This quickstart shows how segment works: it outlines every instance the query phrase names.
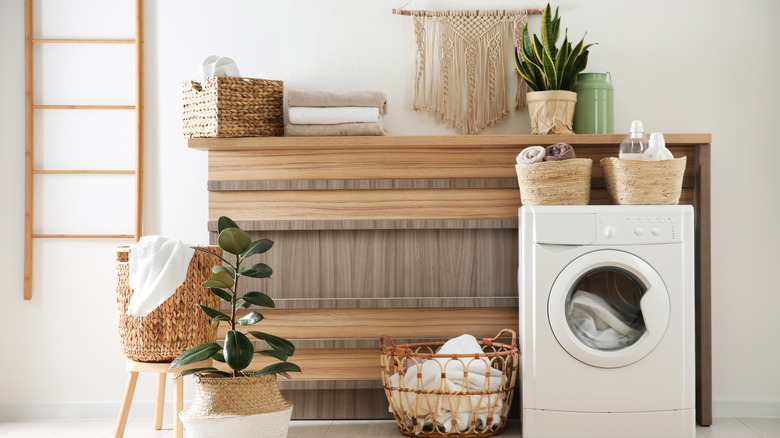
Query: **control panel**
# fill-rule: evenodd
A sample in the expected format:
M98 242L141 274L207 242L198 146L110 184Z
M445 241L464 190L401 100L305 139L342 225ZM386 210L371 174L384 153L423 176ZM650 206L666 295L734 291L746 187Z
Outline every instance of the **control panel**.
M681 234L682 230L678 222L682 219L677 215L663 215L598 213L596 217L596 239L594 244L608 244L615 245L624 244L628 245L639 244L655 244L681 242L682 238Z

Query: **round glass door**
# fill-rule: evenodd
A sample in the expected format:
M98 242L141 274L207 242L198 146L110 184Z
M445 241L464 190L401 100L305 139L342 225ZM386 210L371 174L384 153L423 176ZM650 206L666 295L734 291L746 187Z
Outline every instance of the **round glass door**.
M668 294L659 275L650 265L632 254L615 250L601 250L588 253L572 261L558 276L551 291L548 306L548 315L552 329L561 346L575 358L591 365L610 368L628 365L640 359L653 350L664 334L669 321L669 301Z

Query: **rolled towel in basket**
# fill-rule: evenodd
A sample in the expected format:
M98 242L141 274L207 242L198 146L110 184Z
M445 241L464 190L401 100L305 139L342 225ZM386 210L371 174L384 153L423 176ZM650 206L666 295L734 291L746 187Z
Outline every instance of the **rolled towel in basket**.
M544 161L557 161L569 159L576 158L574 150L572 146L566 143L557 143L547 147L545 156L544 157Z
M540 162L544 159L546 152L544 147L540 146L529 146L522 150L518 155L516 159L517 164L524 165L534 164L535 163Z

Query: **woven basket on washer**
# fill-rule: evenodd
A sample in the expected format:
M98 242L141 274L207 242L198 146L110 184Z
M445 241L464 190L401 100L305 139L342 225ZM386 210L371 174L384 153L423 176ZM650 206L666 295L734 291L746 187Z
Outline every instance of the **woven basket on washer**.
M502 432L506 424L507 416L515 390L519 365L515 330L504 329L494 338L486 338L479 342L483 350L481 354L462 355L436 354L445 342L427 342L396 345L389 336L381 336L381 378L390 407L402 434L415 437L444 437L473 438L493 436ZM478 366L487 371L484 386L478 388L473 375ZM425 376L447 376L440 383L424 381ZM412 373L414 384L408 385L404 376ZM512 336L509 344L498 342L503 336ZM451 382L459 382L463 382L458 389Z
M547 161L526 165L515 164L521 198L522 205L588 205L590 198L592 160L588 158L575 158L559 161Z
M220 263L219 258L196 250L189 265L185 281L170 298L146 316L142 317L130 316L126 314L133 291L129 285L129 247L118 247L116 251L117 287L116 294L119 316L120 345L124 354L131 360L142 362L169 362L188 349L201 343L215 342L217 333L218 324L212 324L210 319L197 304L201 304L218 309L221 299L200 285L211 276L213 266ZM221 255L223 251L217 246L205 246L212 252Z
M183 136L188 137L236 137L259 136L282 136L284 132L283 101L283 81L278 81L248 78L222 77L207 77L202 83L190 80L183 83Z
M671 160L649 161L622 159L608 156L600 161L608 193L614 204L622 205L677 205L681 196L683 175L686 167L686 157Z

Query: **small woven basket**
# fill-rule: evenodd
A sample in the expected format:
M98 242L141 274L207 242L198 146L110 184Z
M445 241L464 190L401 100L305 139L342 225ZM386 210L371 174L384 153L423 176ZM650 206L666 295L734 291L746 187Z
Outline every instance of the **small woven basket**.
M649 161L622 159L613 157L606 157L600 161L608 194L613 202L618 205L675 205L679 203L682 189L682 182L687 160L683 157L671 160Z
M381 378L390 407L402 434L415 437L447 437L472 438L493 436L503 432L517 382L518 360L518 349L516 345L516 332L510 329L504 329L494 338L487 338L479 342L483 349L481 354L463 355L435 354L445 342L397 344L388 336L381 336ZM509 344L497 342L503 336L512 336Z
M173 295L146 316L142 317L131 316L126 314L133 292L129 285L129 247L117 247L116 252L117 285L116 296L119 314L119 328L121 349L129 359L141 362L169 362L188 349L199 344L215 341L218 327L196 304L201 304L218 309L221 299L200 285L210 277L213 266L221 262L218 258L200 251L195 252L190 262L185 280ZM217 246L205 247L215 253L221 255L223 251Z
M522 204L531 206L536 205L588 205L590 198L592 160L588 158L574 158L560 161L547 161L526 165L515 164Z
M236 137L259 136L282 136L284 132L283 99L283 81L278 81L248 78L222 77L207 77L202 83L190 80L183 82L183 136L188 137Z

